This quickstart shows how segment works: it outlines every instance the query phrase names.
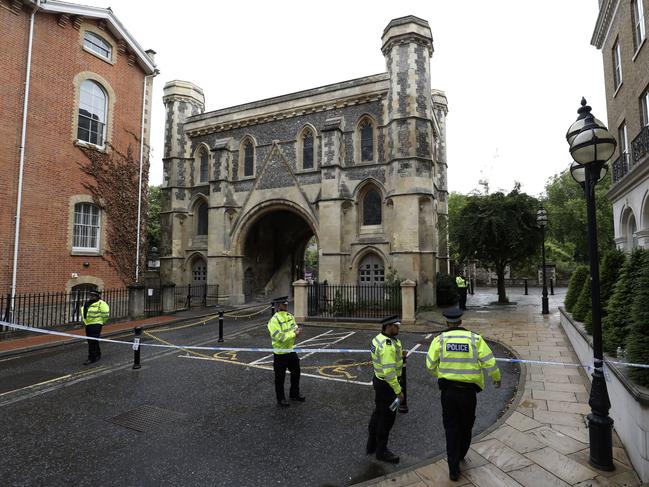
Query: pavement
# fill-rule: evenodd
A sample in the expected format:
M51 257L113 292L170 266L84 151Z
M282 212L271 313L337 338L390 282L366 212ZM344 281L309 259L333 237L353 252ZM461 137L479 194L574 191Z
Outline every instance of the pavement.
M590 411L588 403L590 382L583 369L562 366L528 365L524 367L525 380L524 391L510 409L491 429L474 437L466 463L461 466L461 477L456 483L449 480L446 458L442 456L408 469L363 484L383 487L468 486L484 487L521 486L594 487L639 486L641 483L617 435L613 432L613 450L615 470L611 472L600 471L589 465L589 439L586 416ZM522 289L507 289L508 298L516 304L500 305L492 303L497 300L496 288L481 288L468 297L468 310L463 317L465 327L506 345L522 359L579 363L577 358L560 324L558 306L562 305L566 289L555 289L555 295L550 297L550 315L541 315L540 289L531 287L529 296L524 295ZM439 312L423 312L418 315L418 322L442 320ZM484 399L479 395L478 404Z
M584 371L573 367L530 365L507 369L504 391L489 386L478 397L478 415L472 446L458 483L449 481L439 409L439 394L429 378L418 374L417 357L409 361L410 414L399 415L391 436L391 448L403 458L397 468L377 461L363 454L367 418L372 407L367 368L355 363L312 355L303 364L305 372L332 378L303 377L307 403L291 406L284 418L272 407L271 373L262 355L244 358L225 355L188 359L177 351L146 354L141 371L130 371L132 353L121 346L108 344L99 368L78 371L85 349L85 342L60 347L59 337L51 337L52 342L32 336L0 342L0 375L5 392L0 392L0 406L3 410L0 467L5 485L257 485L366 485L399 487L448 486L641 486L619 439L614 435L615 472L598 471L588 464L588 432L585 419L588 411L589 380ZM540 315L540 290L531 287L529 297L519 289L508 289L511 305L495 305L495 288L482 288L469 296L464 325L491 340L497 356L507 355L507 348L523 359L577 363L577 359L559 323L558 307L563 301L566 289L556 289L550 300L550 315ZM149 333L173 343L217 345L213 324L183 328L181 322L206 320L200 316L158 317L136 323L152 329ZM227 345L255 346L263 335L263 320L243 322L226 327ZM346 338L332 347L361 348L372 332L341 328L328 330L309 326L307 336L320 343L325 334ZM418 314L418 334L402 330L404 345L419 343L424 350L442 319L438 310ZM161 420L141 434L115 425L125 413L142 412ZM127 333L135 323L108 325L104 331L114 334ZM276 440L286 435L293 439L289 442Z

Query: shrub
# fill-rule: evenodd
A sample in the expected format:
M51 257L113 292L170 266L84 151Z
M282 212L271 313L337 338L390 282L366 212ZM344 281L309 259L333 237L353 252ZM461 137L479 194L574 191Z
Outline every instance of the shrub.
M617 348L624 346L625 339L629 332L632 321L631 314L631 310L634 292L637 290L637 284L639 272L645 251L640 250L636 250L627 258L622 268L613 288L613 292L607 303L603 303L606 307L606 316L602 319L603 337L603 347L606 352L612 354L616 352Z
M564 307L568 312L572 312L575 304L583 287L584 282L588 279L589 272L588 267L581 265L575 270L570 279L568 288L564 303Z
M619 277L622 269L626 261L626 257L624 252L617 249L606 252L602 259L600 270L600 297L602 305L602 309L603 317L606 313L606 307L609 300L613 293L615 284Z
M591 300L590 280L589 278L584 281L583 285L576 302L573 308L572 314L574 319L583 323L592 305ZM590 334L590 330L587 330Z
M438 306L450 306L458 303L459 299L455 280L451 275L437 272L437 281L436 298Z
M626 339L626 354L629 361L634 363L649 364L649 306L646 304L649 303L649 252L641 251L641 261L636 278L636 282L632 290L633 294L631 309L631 321L630 332ZM649 386L649 369L635 368L631 368L630 373L631 378L641 385L645 386Z

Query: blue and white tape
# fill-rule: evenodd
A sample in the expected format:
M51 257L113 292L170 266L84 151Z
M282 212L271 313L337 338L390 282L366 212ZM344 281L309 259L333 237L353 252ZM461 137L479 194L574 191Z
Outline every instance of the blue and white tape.
M139 341L137 337L132 341L115 340L111 339L81 336L76 334L36 328L0 321L0 325L18 330L67 337L79 340L94 340L102 342L128 345L136 351L136 347L150 347L170 349L195 350L208 351L257 352L269 353L282 352L343 354L348 353L357 353L370 354L370 349L328 348L303 348L285 349L242 347L204 346L186 345L173 345L153 343L146 343ZM496 362L556 366L562 366L584 368L588 371L592 370L593 366L589 365L561 362L526 359L516 359L496 357ZM604 364L612 364L620 366L643 368L649 368L649 365L606 360ZM427 351L419 350L412 350L411 353L426 355Z

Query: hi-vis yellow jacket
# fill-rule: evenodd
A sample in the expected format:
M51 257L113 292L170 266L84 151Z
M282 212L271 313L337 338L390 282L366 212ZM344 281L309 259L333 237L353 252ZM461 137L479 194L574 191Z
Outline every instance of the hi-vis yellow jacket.
M109 308L108 304L104 301L100 299L89 305L86 312L85 305L82 313L83 315L83 321L84 325L91 325L98 324L103 325L108 321L109 317Z
M372 340L371 349L371 356L375 374L377 378L386 381L397 395L401 393L401 387L398 380L402 373L403 362L401 342L395 338L390 338L380 333Z
M459 276L457 276L456 279L456 284L458 288L466 288L467 286L467 282L463 277Z
M292 314L285 311L277 311L269 321L267 327L271 336L272 344L276 354L285 354L291 352L285 351L276 351L281 349L289 350L293 350L296 335L295 331L298 327Z
M484 390L484 378L483 369L488 372L493 381L498 381L502 378L491 350L483 338L479 335L460 327L456 327L444 332L436 337L431 344L426 359L426 368L439 379L444 379L459 382L472 383Z

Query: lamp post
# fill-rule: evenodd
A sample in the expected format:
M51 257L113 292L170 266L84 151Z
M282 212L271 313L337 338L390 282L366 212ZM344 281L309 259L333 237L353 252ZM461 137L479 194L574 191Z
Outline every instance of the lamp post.
M609 417L610 401L603 372L603 359L598 251L595 205L595 186L605 172L606 163L615 152L616 141L605 125L591 115L591 107L586 105L586 100L582 98L577 120L571 125L566 136L572 157L577 164L572 164L571 171L573 178L581 184L585 194L587 209L589 255L590 265L592 313L592 329L594 365L589 403L592 412L588 415L590 450L589 463L595 468L608 471L614 470L612 451L612 430L613 420Z
M543 283L542 294L542 314L544 315L549 314L549 309L547 285L546 274L545 240L545 228L548 222L547 211L541 206L537 212L537 223L542 232L542 276Z

